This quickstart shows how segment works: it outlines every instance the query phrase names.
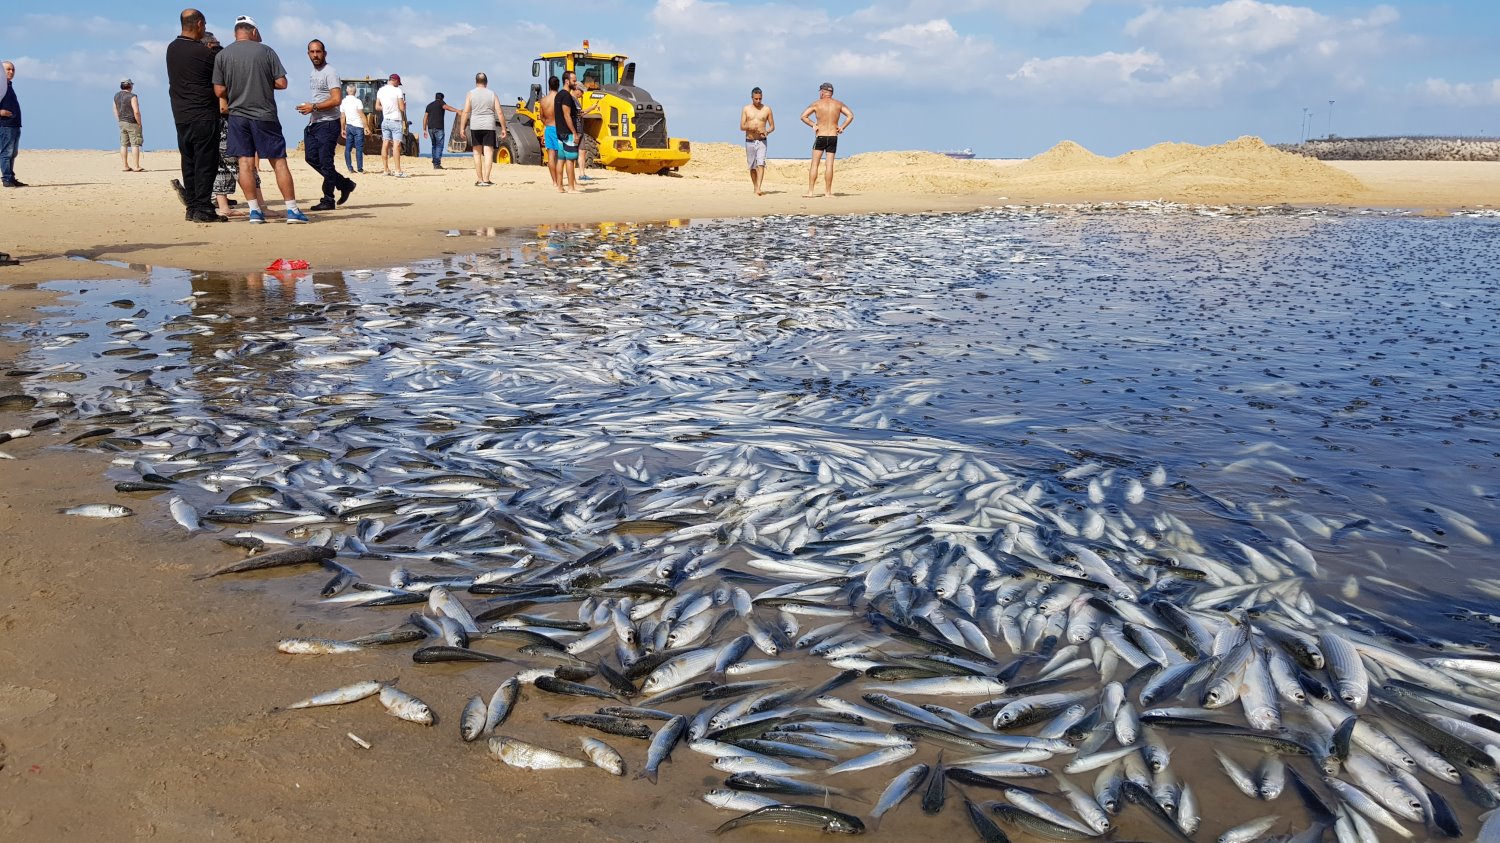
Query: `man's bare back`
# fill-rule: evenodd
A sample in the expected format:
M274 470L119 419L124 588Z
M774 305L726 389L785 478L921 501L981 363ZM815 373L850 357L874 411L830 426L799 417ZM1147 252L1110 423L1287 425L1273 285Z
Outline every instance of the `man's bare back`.
M826 99L820 99L811 104L808 109L816 116L815 134L819 136L832 136L838 134L838 123L840 115L849 111L843 102L830 97Z
M540 100L538 105L544 126L555 126L555 102L556 92L550 92Z

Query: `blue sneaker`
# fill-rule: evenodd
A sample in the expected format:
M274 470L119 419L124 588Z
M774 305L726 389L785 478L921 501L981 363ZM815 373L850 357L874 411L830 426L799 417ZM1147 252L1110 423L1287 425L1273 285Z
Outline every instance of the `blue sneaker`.
M288 209L286 213L286 222L289 224L304 224L309 222L308 217L299 210L294 210Z
M265 218L263 212L260 210L250 210L248 222L254 224L265 223Z

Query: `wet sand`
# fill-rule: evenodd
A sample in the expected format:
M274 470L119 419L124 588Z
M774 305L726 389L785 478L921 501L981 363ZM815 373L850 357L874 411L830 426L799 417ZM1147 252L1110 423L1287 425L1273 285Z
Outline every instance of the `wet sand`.
M701 757L680 748L659 789L592 771L525 773L506 768L456 737L460 698L438 697L441 737L388 716L372 701L341 709L274 715L273 707L350 680L412 674L404 650L337 662L290 659L275 652L273 642L284 634L319 634L315 624L302 627L281 574L247 578L231 583L192 583L190 574L229 559L211 537L184 538L157 500L140 500L138 518L98 521L58 515L56 509L85 501L121 500L104 476L105 458L37 437L6 444L17 460L0 460L0 618L7 645L0 650L0 837L9 840L133 839L178 840L416 839L481 840L504 834L514 839L696 840L726 818L689 795L721 780ZM366 176L349 207L303 228L187 225L167 182L175 173L176 154L150 153L145 174L122 174L112 153L25 151L18 161L20 176L35 186L6 193L5 249L27 264L0 269L0 319L23 324L53 295L26 286L51 279L143 278L142 264L253 271L276 257L303 257L319 268L381 265L474 248L444 237L444 230L571 221L636 220L780 213L862 213L960 210L998 203L1000 195L891 191L803 201L797 183L773 180L771 197L751 197L742 179L602 175L590 196L549 195L543 172L499 168L497 188L476 189L462 160L441 174L419 161L408 181ZM1366 184L1360 205L1442 208L1477 205L1499 194L1500 164L1362 163L1339 166ZM481 667L437 669L431 676L462 674L470 693L488 694L507 672ZM889 839L938 829L908 804L885 822ZM542 711L578 710L531 694L516 734L537 726ZM24 345L0 342L0 369L13 368ZM1003 197L1010 201L1156 197L1062 195ZM537 740L563 749L574 733L551 728ZM881 770L858 780L872 797L892 771ZM0 412L0 430L23 425L29 415ZM1150 826L1126 825L1126 834L1152 840ZM344 735L351 730L374 745L362 750ZM962 822L959 806L950 805L943 824ZM638 767L645 747L629 747L632 770ZM420 674L402 686L424 697Z

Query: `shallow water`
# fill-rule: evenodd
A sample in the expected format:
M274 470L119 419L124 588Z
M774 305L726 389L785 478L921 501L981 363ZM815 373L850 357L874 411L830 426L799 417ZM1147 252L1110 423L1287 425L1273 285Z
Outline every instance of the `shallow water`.
M175 427L123 447L114 480L135 479L137 459L160 469L189 446L236 454L219 474L203 473L181 493L202 512L249 483L260 465L275 482L341 499L444 470L497 467L532 517L545 512L562 555L614 541L648 567L684 547L609 532L623 518L661 517L659 480L750 477L747 467L810 465L819 483L871 500L902 500L904 485L874 475L903 460L951 457L1045 484L1047 505L1067 520L1089 508L1089 479L1100 481L1098 507L1119 514L1167 513L1189 526L1202 554L1238 562L1232 541L1258 546L1291 537L1311 550L1322 569L1302 586L1322 606L1361 616L1415 649L1493 646L1500 225L1491 220L1279 211L1216 213L1138 205L1130 209L1002 209L956 216L744 220L479 233L488 252L376 271L243 277L159 270L144 282L53 284L71 294L27 336L36 373L5 379L6 390L76 395L77 408L58 407L70 420L128 406ZM1303 815L1292 794L1259 806L1229 786L1202 744L1183 740L1170 768L1212 806L1198 839L1262 813L1280 813L1297 829ZM334 635L355 636L404 617L405 609L332 613L317 600L318 576L255 575L224 587L227 600L255 590L291 602L294 617ZM682 747L654 795L690 803L723 778ZM746 547L695 543L684 589L746 572ZM911 804L886 817L890 839L967 824L951 802L938 820ZM703 482L693 519L714 520L757 489ZM541 722L523 703L514 733L563 749L575 733ZM1159 465L1169 482L1148 488L1140 510L1120 499L1125 478L1146 479ZM872 802L888 777L912 762L849 776ZM367 581L382 582L398 562L346 559ZM323 460L291 448L323 448L356 478L335 483ZM829 674L820 662L777 675L814 685ZM1450 786L1439 787L1471 827L1478 811ZM408 665L431 678L482 669ZM452 569L452 561L401 561L416 572ZM605 488L625 489L624 504L597 508ZM1139 815L1124 818L1126 834L1153 836ZM451 721L463 698L430 700ZM691 814L704 830L714 817L700 805Z

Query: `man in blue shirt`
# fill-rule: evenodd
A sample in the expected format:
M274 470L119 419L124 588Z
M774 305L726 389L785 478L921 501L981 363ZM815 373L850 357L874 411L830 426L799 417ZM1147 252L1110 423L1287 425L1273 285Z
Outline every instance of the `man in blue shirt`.
M14 161L17 154L22 124L22 115L13 83L15 72L15 65L8 60L0 64L3 68L6 82L5 92L0 99L0 182L7 188L23 187L27 185L15 178Z

